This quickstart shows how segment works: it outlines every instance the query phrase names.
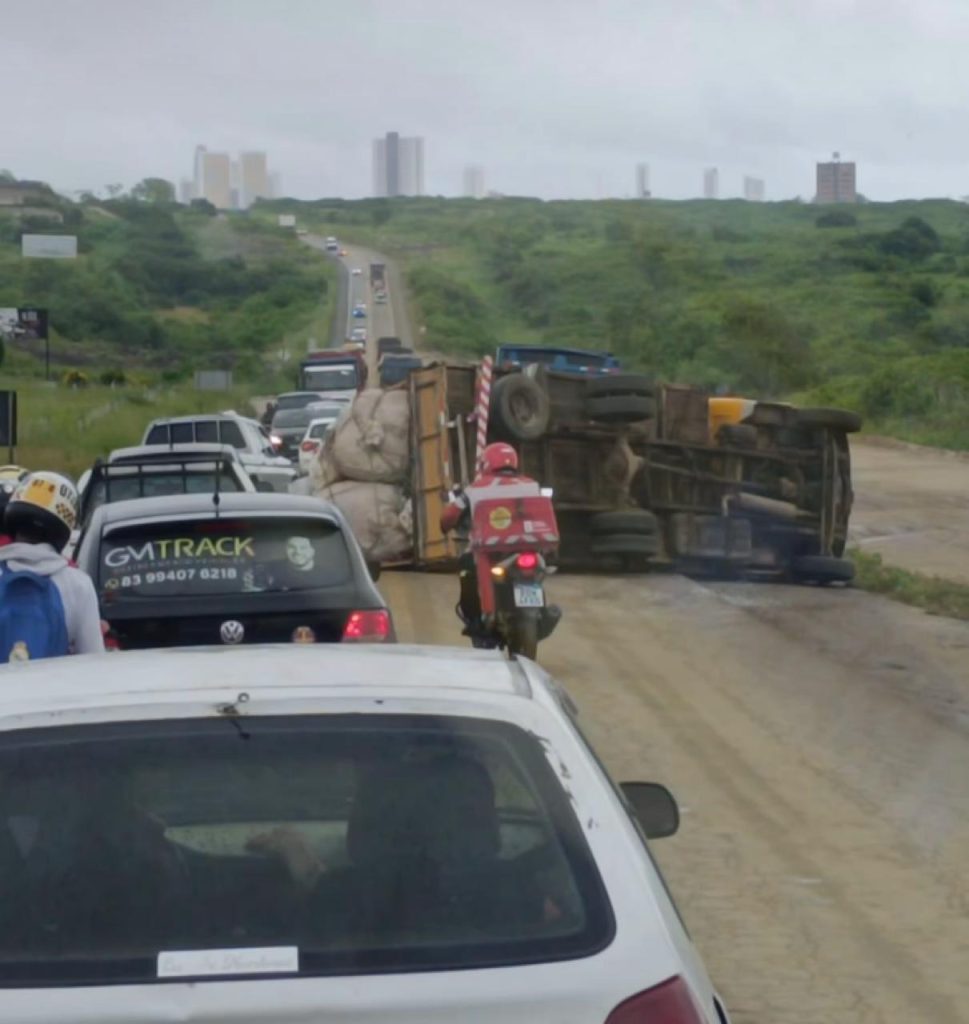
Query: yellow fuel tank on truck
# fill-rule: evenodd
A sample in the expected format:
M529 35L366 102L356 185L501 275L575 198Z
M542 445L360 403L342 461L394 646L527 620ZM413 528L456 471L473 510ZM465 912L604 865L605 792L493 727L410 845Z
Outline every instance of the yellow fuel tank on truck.
M751 415L757 404L754 400L735 397L710 397L708 401L709 425L709 436L711 442L715 442L720 428L725 425L732 425L741 423Z

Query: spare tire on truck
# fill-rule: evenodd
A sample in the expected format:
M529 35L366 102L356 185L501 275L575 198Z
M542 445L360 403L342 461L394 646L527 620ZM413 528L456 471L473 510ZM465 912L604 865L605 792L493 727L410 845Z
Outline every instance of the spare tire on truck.
M507 440L516 441L533 441L543 436L548 427L550 416L550 404L548 396L543 387L533 379L521 373L513 373L496 380L493 386L490 405L490 420L495 433Z
M585 386L586 414L590 420L606 423L634 423L655 418L655 387L647 376L632 374L606 374L587 381Z
M797 410L795 419L798 426L809 428L827 428L851 433L859 431L862 425L862 419L860 415L851 411L832 408L803 408Z
M836 583L849 583L855 578L855 564L847 559L824 555L803 555L793 559L789 567L790 574L796 581L824 585Z

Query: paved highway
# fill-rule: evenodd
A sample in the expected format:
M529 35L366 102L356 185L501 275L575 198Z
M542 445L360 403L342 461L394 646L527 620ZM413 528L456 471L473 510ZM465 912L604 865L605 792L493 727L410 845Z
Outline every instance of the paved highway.
M664 780L684 807L681 834L654 846L690 928L738 1024L898 1024L965 1024L969 1019L969 698L969 624L933 617L861 592L764 584L698 583L673 574L642 577L556 576L551 594L565 609L564 623L540 651L540 661L565 683L580 707L587 729L618 778ZM969 464L944 456L867 443L855 444L857 507L854 536L889 557L914 551L921 566L943 556L954 540L956 567L969 565L969 529L963 521ZM460 644L454 577L413 573L386 573L379 584L390 601L402 641ZM393 305L374 315L373 333L410 337ZM355 248L347 263L366 268L372 254Z

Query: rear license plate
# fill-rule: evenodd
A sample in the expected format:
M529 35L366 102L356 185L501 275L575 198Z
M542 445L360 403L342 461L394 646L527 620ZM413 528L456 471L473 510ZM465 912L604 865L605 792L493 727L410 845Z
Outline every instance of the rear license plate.
M540 608L544 606L544 595L543 586L536 584L514 584L514 602L516 607L533 608Z

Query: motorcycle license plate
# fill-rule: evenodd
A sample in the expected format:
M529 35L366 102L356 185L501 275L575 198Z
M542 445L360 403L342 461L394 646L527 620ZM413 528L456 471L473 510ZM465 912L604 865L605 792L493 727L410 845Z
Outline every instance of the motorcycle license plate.
M540 608L544 606L544 594L542 586L537 584L514 584L514 602L516 607L531 608Z

